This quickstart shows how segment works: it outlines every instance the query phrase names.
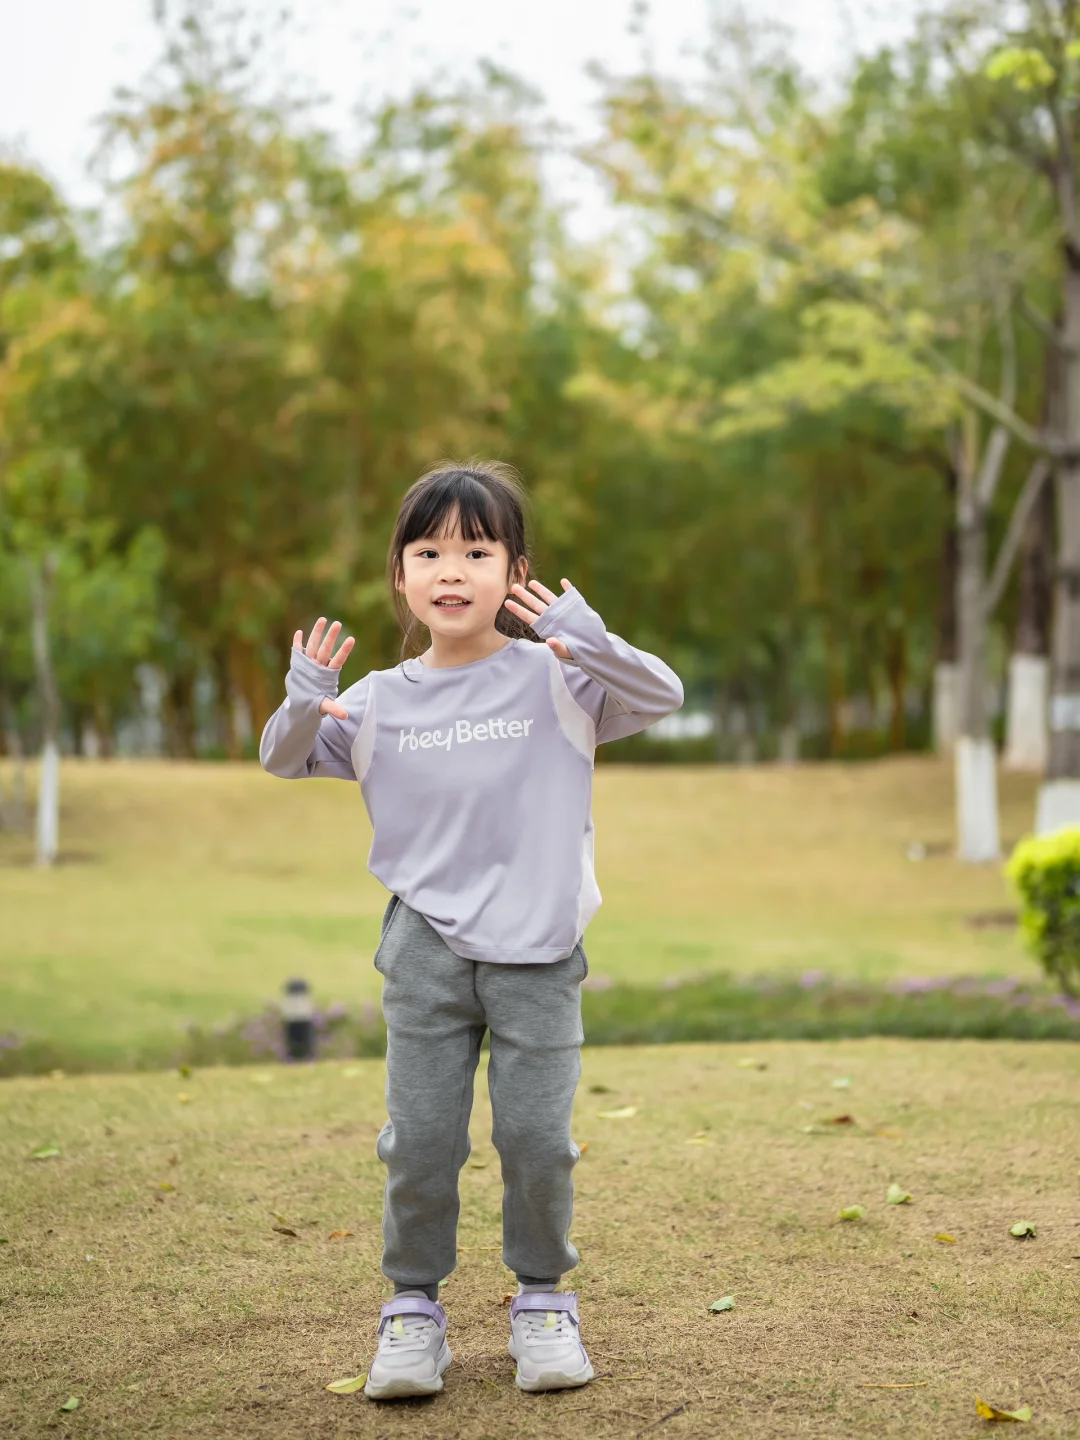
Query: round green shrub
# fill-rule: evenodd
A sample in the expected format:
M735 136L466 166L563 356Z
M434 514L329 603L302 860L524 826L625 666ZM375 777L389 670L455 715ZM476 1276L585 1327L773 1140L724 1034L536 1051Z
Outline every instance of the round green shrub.
M1020 924L1026 942L1050 978L1068 995L1080 996L1080 827L1070 827L1050 835L1025 839L1014 850L1006 866L1006 873L1018 892L1021 904Z

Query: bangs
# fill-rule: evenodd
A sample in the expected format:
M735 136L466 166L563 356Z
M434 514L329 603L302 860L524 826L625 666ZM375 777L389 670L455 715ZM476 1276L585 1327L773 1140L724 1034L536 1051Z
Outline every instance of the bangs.
M446 538L456 531L466 541L502 542L514 557L515 543L520 526L516 509L509 496L489 489L467 470L459 469L436 473L418 490L402 521L399 543L401 547L426 539Z

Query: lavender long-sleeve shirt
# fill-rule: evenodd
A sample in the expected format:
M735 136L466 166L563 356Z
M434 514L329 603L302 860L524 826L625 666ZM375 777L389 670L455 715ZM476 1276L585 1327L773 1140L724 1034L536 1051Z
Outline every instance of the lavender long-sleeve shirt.
M576 589L561 594L534 623L540 637L557 636L567 644L574 663L561 662L547 645L516 639L482 660L456 667L430 669L414 658L390 670L372 672L340 695L348 720L318 714L323 697L336 695L339 674L293 649L284 702L263 731L259 756L266 771L283 778L326 776L358 781L374 830L368 868L385 886L428 920L455 954L471 960L505 963L554 962L569 956L601 902L594 875L591 787L595 745L635 733L682 706L680 680L664 662L612 635Z

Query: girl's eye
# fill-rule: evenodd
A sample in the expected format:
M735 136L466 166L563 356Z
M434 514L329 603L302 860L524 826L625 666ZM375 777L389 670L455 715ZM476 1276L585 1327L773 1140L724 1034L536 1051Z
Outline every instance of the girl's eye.
M467 553L467 558L488 558L488 552L481 549L474 549Z
M417 552L417 558L421 558L430 559L437 558L437 551L429 548Z

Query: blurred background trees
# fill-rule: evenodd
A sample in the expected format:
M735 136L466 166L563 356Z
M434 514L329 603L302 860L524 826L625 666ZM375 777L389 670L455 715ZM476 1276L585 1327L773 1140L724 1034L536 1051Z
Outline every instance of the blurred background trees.
M364 118L364 144L349 154L258 70L258 46L243 22L200 4L161 19L161 63L102 120L102 215L77 215L26 160L0 165L0 732L6 752L148 750L182 757L247 755L280 696L289 635L321 612L339 614L359 637L356 671L394 663L399 644L383 587L385 547L400 495L427 463L447 455L494 454L521 467L532 495L538 573L570 576L618 633L670 656L687 678L690 716L663 738L627 741L625 758L839 757L1003 741L1014 764L1044 763L1052 591L1070 616L1073 592L1053 558L1076 463L1071 191L1080 34L1070 2L1009 7L988 0L929 14L906 46L864 57L827 100L813 88L780 38L745 21L717 26L693 83L654 72L596 76L604 132L579 159L607 189L616 223L604 242L577 239L543 176L554 133L540 97L491 64L469 84L424 90ZM1072 779L1070 742L1058 740L1054 776ZM976 818L976 849L998 845Z

